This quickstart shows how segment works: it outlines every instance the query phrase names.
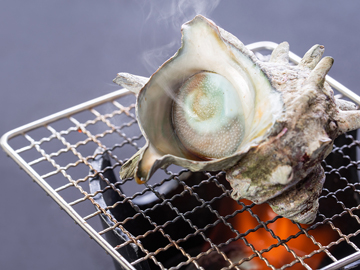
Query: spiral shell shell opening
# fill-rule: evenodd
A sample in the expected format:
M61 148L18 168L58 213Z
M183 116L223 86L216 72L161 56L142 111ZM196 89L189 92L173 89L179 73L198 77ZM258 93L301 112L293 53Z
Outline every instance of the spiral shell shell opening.
M141 156L137 176L146 180L150 177L152 170L168 165L169 162L195 170L219 170L231 166L240 158L242 154L262 140L283 111L283 105L280 94L271 85L268 78L257 64L257 58L241 42L202 16L198 16L182 26L182 46L176 54L162 65L151 77L149 81L138 94L137 113L141 129L146 136L148 143L145 150L147 162Z

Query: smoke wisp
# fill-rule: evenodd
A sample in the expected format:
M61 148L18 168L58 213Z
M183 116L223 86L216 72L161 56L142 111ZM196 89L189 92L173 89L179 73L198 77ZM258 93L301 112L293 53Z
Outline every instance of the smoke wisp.
M175 0L171 1L165 0L152 1L148 0L140 1L139 3L143 11L145 19L142 31L141 46L143 49L141 56L141 60L148 72L151 74L165 61L173 55L178 49L181 43L181 25L190 20L199 14L209 17L213 10L217 7L221 0Z

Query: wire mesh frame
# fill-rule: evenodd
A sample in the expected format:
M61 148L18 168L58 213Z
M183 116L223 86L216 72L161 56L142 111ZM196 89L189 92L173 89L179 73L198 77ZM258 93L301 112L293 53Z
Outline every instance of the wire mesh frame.
M112 130L117 128L107 121L107 116L100 113L92 108L110 102L118 109L111 115L118 114L123 114L130 115L130 110L134 107L125 107L114 101L130 93L125 90L119 90L110 94L98 98L44 118L8 132L1 139L1 144L6 153L16 161L60 206L64 210L97 242L119 263L126 269L136 269L128 261L117 252L117 249L104 239L103 236L108 230L98 231L91 226L88 221L92 218L101 214L101 211L97 211L86 216L81 215L75 210L74 206L86 200L90 200L99 209L103 209L94 199L97 194L91 194L85 191L81 184L90 178L86 177L79 180L73 180L65 171L71 167L75 167L80 163L76 161L65 167L61 167L54 159L63 152L70 151L83 163L91 168L89 161L76 149L81 144L74 145L66 141L65 136L71 132L76 132L85 133L94 142L103 147L98 141L99 137L93 136L86 128L91 122L85 125L72 116L75 114L89 110L102 122L107 124ZM65 150L56 153L48 154L41 148L41 143L52 140L55 137L64 144ZM360 104L360 98L348 89L331 78L327 76L327 80L330 84L335 89L358 104ZM334 263L323 268L324 270L333 269L337 269L354 261L360 258L360 250L341 260L334 259ZM70 202L68 202L58 193L70 186L74 186L81 191L82 197ZM19 135L24 136L31 144L17 149L13 149L9 144L9 140ZM68 182L62 186L55 188L48 183L47 179L56 174L63 174ZM71 121L74 127L63 131L58 132L50 124L62 119L67 119ZM49 161L56 170L45 174L39 174L34 167L36 164L43 161ZM271 51L278 45L271 42L260 42L248 45L248 48L254 51L266 49ZM50 132L50 136L37 140L33 139L28 133L40 127L44 127ZM29 149L33 149L42 154L38 159L27 161L19 154ZM300 58L290 52L290 58L294 63L299 62ZM130 125L133 124L135 120L126 124ZM128 143L136 144L136 142L128 141ZM107 135L103 133L100 137Z

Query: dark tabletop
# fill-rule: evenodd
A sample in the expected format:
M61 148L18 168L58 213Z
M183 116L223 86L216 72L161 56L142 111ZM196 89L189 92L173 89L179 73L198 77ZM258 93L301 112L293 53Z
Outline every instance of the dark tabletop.
M235 35L245 44L263 40L277 42L288 41L292 52L302 56L314 43L326 46L325 54L333 57L335 61L329 75L360 95L359 79L360 43L359 27L360 23L360 2L319 0L315 1L259 1L222 1L216 6L215 2L196 1L196 6L189 5L189 1L98 1L92 0L54 1L36 0L30 1L2 0L0 4L0 113L1 117L0 134L27 123L118 89L111 81L118 72L123 71L144 76L150 76L162 62L174 54L180 43L180 25L199 13L207 16L220 26ZM114 269L112 260L63 210L37 185L12 160L0 153L0 166L2 174L0 201L1 205L0 232L0 269L97 269Z

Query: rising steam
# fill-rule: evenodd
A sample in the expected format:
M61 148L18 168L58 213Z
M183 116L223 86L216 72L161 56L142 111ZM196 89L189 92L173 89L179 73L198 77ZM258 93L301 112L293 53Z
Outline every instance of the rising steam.
M207 1L203 0L178 0L174 1L159 1L160 5L156 7L156 12L158 16L158 21L165 21L172 24L173 29L180 29L181 25L186 22L190 20L199 14L209 17L210 13L219 5L220 0Z
M148 71L151 74L166 60L174 54L180 46L180 33L181 25L188 21L189 21L199 14L209 17L212 11L217 7L221 0L176 0L170 1L166 0L152 1L148 0L140 3L145 16L144 26L142 30L142 37L141 44L143 48L142 58L141 60Z

